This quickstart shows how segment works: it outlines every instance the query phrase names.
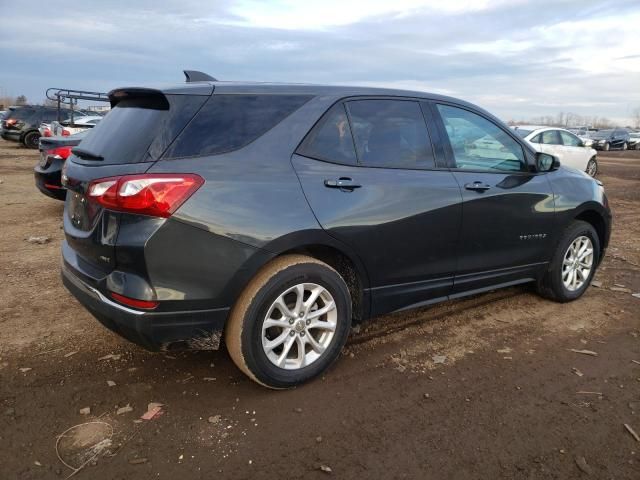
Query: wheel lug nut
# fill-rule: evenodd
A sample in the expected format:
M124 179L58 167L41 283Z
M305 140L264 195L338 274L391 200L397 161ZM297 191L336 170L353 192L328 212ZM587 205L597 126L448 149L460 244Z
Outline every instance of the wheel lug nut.
M307 326L308 325L312 322L308 319L306 321Z
M304 314L301 310L301 312L299 312L299 316L301 319L304 315Z
M305 332L303 331L299 333L301 334L299 335L304 336L305 334Z
M293 318L290 318L289 320L289 324L293 324L294 322Z
M292 329L290 332L290 336L294 336L295 334L295 333Z

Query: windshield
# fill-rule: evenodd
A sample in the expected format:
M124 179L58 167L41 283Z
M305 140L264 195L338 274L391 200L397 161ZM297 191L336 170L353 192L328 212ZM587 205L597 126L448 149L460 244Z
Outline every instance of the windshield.
M613 133L613 132L612 128L608 130L600 130L591 134L592 138L606 138L610 137Z

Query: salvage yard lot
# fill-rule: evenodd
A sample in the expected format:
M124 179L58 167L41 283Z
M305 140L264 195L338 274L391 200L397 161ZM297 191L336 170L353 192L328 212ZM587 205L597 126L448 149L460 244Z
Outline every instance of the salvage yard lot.
M149 353L108 332L62 288L59 275L62 203L46 198L34 188L32 173L37 153L0 140L0 464L0 479L65 478L73 472L58 459L81 469L74 478L111 479L152 478L352 478L584 478L640 478L640 444L624 424L640 434L640 358L640 299L631 295L640 291L640 152L608 152L600 158L600 179L604 182L614 215L612 242L592 288L579 301L562 305L540 299L528 286L498 291L436 306L374 319L355 328L342 358L325 376L295 390L276 392L259 387L237 370L225 352ZM163 403L162 415L139 421L150 402ZM73 429L57 442L60 434L77 425L93 421L103 422ZM42 243L27 241L31 237L45 237ZM90 448L101 439L103 448Z

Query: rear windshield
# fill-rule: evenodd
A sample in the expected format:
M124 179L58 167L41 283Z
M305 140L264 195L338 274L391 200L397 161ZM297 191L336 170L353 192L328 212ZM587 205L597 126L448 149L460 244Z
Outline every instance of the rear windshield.
M189 121L208 97L192 95L166 95L166 101L158 102L150 102L148 98L133 98L120 101L87 135L82 141L82 145L73 150L74 155L82 160L94 163L98 160L101 165L133 163L157 160L162 153Z
M514 129L513 129L516 134L522 138L524 138L532 132L533 130L522 129L520 128L516 128Z
M267 95L237 94L232 95L214 94L166 152L164 158L171 158L201 155L214 155L238 149L253 141L275 126L313 97L306 95L287 95L271 94Z

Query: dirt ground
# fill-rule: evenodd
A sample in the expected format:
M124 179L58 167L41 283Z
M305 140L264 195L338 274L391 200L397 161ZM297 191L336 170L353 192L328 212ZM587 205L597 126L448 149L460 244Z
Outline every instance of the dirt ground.
M85 465L73 478L102 479L201 478L316 478L497 479L640 478L640 444L623 424L640 433L640 299L631 295L640 291L640 152L608 152L600 158L601 173L615 216L612 244L592 286L581 300L563 305L541 299L528 287L511 288L411 312L374 319L356 328L340 361L323 377L300 388L281 392L268 391L247 379L235 368L225 351L169 354L146 352L104 329L63 289L59 277L62 203L47 198L34 189L32 173L37 153L0 140L0 480L66 478L78 467ZM163 403L162 415L148 421L139 420L150 402ZM52 241L42 244L28 243L29 236L49 236ZM593 351L598 356L576 353L570 349ZM128 405L131 411L118 414L118 409Z

